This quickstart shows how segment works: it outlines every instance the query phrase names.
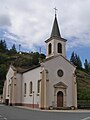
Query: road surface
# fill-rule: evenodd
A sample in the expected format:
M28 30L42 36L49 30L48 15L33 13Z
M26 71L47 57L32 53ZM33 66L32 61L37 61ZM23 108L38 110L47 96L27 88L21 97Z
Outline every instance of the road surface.
M53 111L45 111L33 110L20 108L11 106L8 106L0 105L0 120L90 120L90 112L74 112L70 111L72 112L64 111L66 112L62 111L64 112L60 111L56 112L52 110Z

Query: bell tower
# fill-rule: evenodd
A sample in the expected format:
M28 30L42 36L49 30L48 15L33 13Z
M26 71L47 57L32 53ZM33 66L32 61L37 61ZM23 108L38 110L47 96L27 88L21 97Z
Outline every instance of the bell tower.
M66 42L67 40L61 37L61 36L58 24L57 20L56 9L55 7L55 16L52 30L50 38L45 41L46 43L46 59L52 57L56 56L61 55L65 57L66 57Z

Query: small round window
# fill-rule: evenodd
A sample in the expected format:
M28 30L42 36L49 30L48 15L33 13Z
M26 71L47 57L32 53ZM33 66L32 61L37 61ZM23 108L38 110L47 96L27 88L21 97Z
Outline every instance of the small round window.
M58 76L61 77L62 77L64 73L63 72L60 68L57 72Z

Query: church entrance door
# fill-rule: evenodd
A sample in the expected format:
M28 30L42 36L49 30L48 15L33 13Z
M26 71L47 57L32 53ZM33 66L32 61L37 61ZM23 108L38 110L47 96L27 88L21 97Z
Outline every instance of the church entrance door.
M59 91L57 94L57 107L63 107L63 92Z

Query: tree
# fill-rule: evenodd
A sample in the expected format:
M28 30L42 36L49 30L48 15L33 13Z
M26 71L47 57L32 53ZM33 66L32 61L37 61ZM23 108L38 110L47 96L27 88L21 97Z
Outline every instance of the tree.
M79 55L75 54L76 61L76 65L78 69L82 69L82 63L80 58Z
M33 65L38 65L39 61L39 54L40 53L37 52L33 53L32 62Z
M70 61L71 63L75 64L75 57L74 50L71 55Z
M4 81L6 78L6 76L7 68L5 64L0 64L0 93L1 95L3 91L3 87Z
M6 64L8 60L8 55L4 54L5 53L0 53L0 64Z
M82 63L80 58L79 55L75 54L77 53L72 52L70 60L70 62L76 66L77 66L78 69L82 69Z
M13 44L13 45L9 52L11 54L16 54L17 52L15 44Z
M6 41L4 40L0 40L0 52L4 53L5 52L9 49L7 49Z
M90 64L86 58L84 64L85 72L90 72Z
M0 64L0 80L5 80L7 69L6 65L4 64Z
M15 50L16 51L15 43L14 45L13 43L12 50Z

